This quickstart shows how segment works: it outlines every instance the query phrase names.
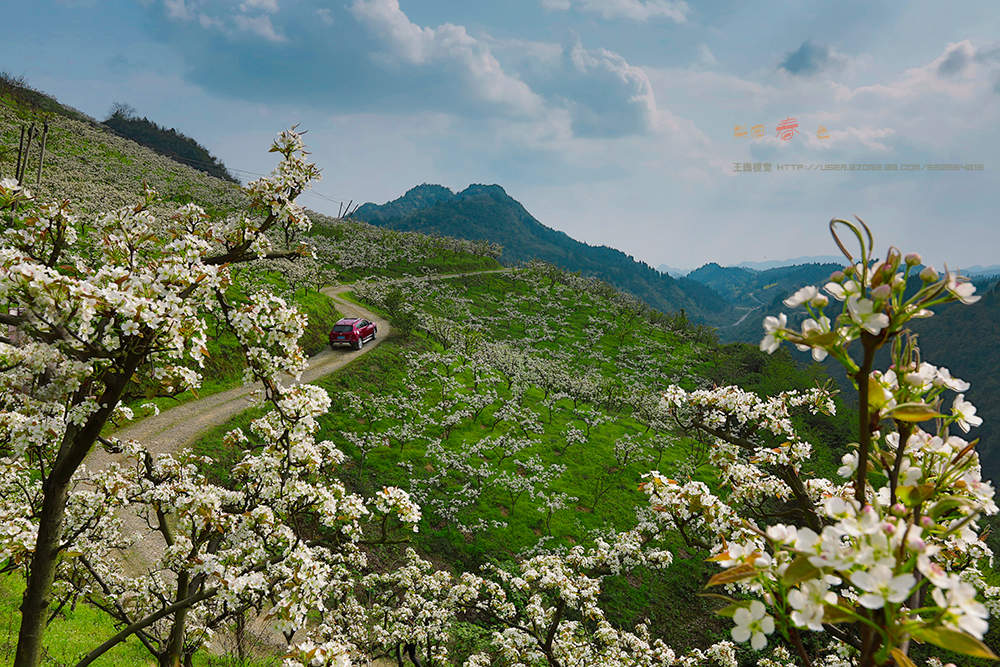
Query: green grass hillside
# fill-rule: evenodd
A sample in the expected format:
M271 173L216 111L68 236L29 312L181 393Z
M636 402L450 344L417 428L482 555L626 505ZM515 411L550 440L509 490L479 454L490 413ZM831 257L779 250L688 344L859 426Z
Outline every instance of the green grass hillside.
M0 78L0 178L13 175L22 128L48 126L41 180L37 180L41 142L37 137L30 147L24 182L40 200L68 200L81 216L133 204L140 198L145 183L154 188L163 200L152 209L159 216L169 215L179 204L194 202L204 207L210 215L222 217L238 211L247 203L240 186L163 156L147 147L113 133L100 123L15 79ZM365 277L454 272L497 267L496 249L484 244L384 230L363 223L314 214L313 239L317 247L317 259L258 261L240 272L242 290L260 288L275 290L292 300L310 319L302 344L310 355L323 348L330 323L340 317L328 298L319 293L319 288L336 281L350 281ZM235 341L222 339L211 342L201 395L232 386L239 381L242 369ZM166 408L172 402L158 401Z
M0 178L13 177L22 127L48 125L41 180L36 182L41 146L39 136L31 144L24 182L40 200L69 200L75 212L82 216L133 204L141 197L144 182L157 190L163 201L153 208L158 216L167 215L179 204L196 202L214 217L236 212L247 202L239 187L172 160L111 132L95 120L12 77L0 75ZM309 326L300 342L309 355L325 347L330 323L340 317L331 300L317 289L336 280L352 280L364 277L443 273L497 267L496 250L484 244L382 230L367 224L312 214L315 223L313 238L318 250L317 260L256 262L237 271L236 291L265 288L287 297L308 316ZM83 604L62 609L53 620L47 635L46 656L49 664L73 664L85 652L118 630L107 616ZM239 384L243 365L234 340L226 336L212 336L212 320L201 396ZM11 664L18 629L17 622L23 581L15 575L0 576L0 665ZM94 664L101 665L150 665L149 653L135 640L124 643ZM154 400L162 410L195 397L191 391L174 398ZM199 653L196 665L231 664L222 658Z
M421 553L445 569L474 569L488 561L502 561L540 549L585 544L606 529L631 527L644 498L638 487L644 473L656 468L671 477L693 476L714 485L710 467L698 464L704 454L699 445L656 419L659 392L673 382L690 388L734 381L761 392L809 387L826 377L819 366L803 372L786 352L768 356L744 344L719 347L705 331L661 314L601 282L535 266L512 274L484 274L416 284L373 281L357 286L357 297L396 319L411 311L421 329L410 336L395 335L339 372L319 382L334 398L334 408L322 420L322 436L336 442L353 460L341 473L359 491L370 494L388 483L407 489L420 501L425 516L413 543ZM729 632L697 594L712 570L700 554L678 541L672 545L678 558L667 575L643 571L610 581L604 595L615 620L628 626L648 617L654 631L678 645L705 645ZM832 445L846 441L851 417L844 412L834 422L803 421L800 426L818 445L811 465L820 473L833 474L839 454ZM221 445L223 434L235 425L244 425L257 413L249 413L205 436L195 447L219 460L215 474L221 481L239 454Z
M165 156L193 167L220 179L235 183L239 182L229 171L222 162L196 141L173 128L168 129L144 117L140 118L130 106L122 104L116 104L111 114L102 124L117 134L137 142Z
M424 516L411 544L437 566L457 572L547 549L587 544L609 529L631 527L645 498L638 488L645 472L656 469L671 477L700 479L722 494L702 446L664 420L658 407L660 392L674 382L688 389L733 383L762 394L809 388L828 379L822 365L802 366L787 349L768 356L747 343L720 344L711 329L692 325L684 315L667 315L601 281L534 263L510 273L483 273L433 281L395 281L391 278L496 269L502 249L493 244L390 229L316 214L312 238L318 250L315 260L262 262L242 268L235 290L265 288L285 295L309 315L310 325L302 344L311 352L322 348L329 323L338 314L317 288L331 282L357 282L354 297L389 318L395 333L344 368L318 382L334 398L332 411L321 418L321 437L335 441L351 459L338 473L355 489L367 495L390 483L408 490L421 504ZM245 203L240 189L109 133L95 122L30 91L0 87L0 176L12 171L10 150L25 123L47 117L50 126L43 178L35 189L42 198L70 198L84 214L133 202L144 180L160 190L163 210L192 199L222 217ZM714 603L697 595L716 567L703 561L705 554L677 539L670 544L676 560L666 574L641 570L605 581L603 606L613 621L629 627L647 618L652 632L678 647L704 646L727 636L732 623L713 615ZM108 618L81 605L62 610L52 622L47 648L52 663L67 664L114 630ZM815 445L810 471L832 477L851 434L852 414L840 402L836 418L797 417L799 432ZM241 368L233 340L214 335L204 389L211 392L236 383ZM223 443L222 435L260 413L252 409L199 439L195 449L216 458L212 476L223 482L240 453ZM0 664L10 662L21 582L0 577ZM103 664L141 665L149 662L140 646L130 641L109 654ZM468 627L452 653L458 658L482 646L482 637ZM389 549L375 564L391 569L398 554ZM227 664L225 659L202 652L196 664ZM443 193L428 192L417 211Z

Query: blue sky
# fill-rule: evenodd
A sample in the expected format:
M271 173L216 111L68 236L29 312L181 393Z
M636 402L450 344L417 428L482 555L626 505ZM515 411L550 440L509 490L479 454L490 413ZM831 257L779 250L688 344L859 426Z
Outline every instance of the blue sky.
M872 226L879 242L921 252L935 265L1000 264L1000 163L1000 21L995 2L766 2L643 0L332 0L38 0L5 9L8 25L25 27L0 42L0 68L101 120L115 101L128 102L143 115L195 137L231 167L263 173L274 161L265 151L271 135L299 122L325 178L302 203L330 213L330 199L383 202L424 181L460 189L471 183L499 183L541 221L586 242L613 245L649 263L681 267L832 253L826 221L858 214ZM777 164L984 164L982 172L775 170ZM772 162L771 173L737 173L734 162ZM797 120L797 134L782 141L776 127L785 117Z

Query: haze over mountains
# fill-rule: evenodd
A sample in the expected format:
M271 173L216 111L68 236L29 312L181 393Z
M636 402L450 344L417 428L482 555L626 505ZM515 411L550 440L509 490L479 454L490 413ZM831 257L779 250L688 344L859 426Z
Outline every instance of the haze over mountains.
M761 271L769 269L805 264L842 263L842 256L826 255L819 256L807 256L778 260L746 261L736 264L734 268L743 268ZM687 276L696 269L683 269L665 264L661 264L657 267L660 271L676 277Z

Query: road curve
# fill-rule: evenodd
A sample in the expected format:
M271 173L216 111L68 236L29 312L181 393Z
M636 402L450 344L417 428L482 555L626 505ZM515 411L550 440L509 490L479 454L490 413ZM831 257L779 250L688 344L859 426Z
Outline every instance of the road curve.
M259 383L240 386L199 399L190 401L148 417L117 432L114 437L123 440L136 440L142 442L151 453L169 453L191 445L205 431L225 423L235 416L253 405L252 394L261 388ZM380 343L390 332L390 325L384 318L344 298L343 294L353 289L353 284L325 287L321 291L335 303L338 310L346 317L361 317L375 322L378 332L377 337L358 351L348 348L326 349L311 358L307 369L302 375L301 381L307 383L332 373ZM409 277L391 281L399 283L446 279L482 273L504 273L512 269L493 269L493 270L426 276ZM114 457L100 447L95 447L85 461L90 470L104 469Z
M115 433L115 437L122 440L137 440L143 443L151 453L167 453L189 446L205 431L222 424L253 405L252 394L262 388L259 382L237 387L184 403L143 419ZM311 358L307 369L302 375L301 382L310 382L333 372L374 347L390 332L390 325L385 320L366 309L343 298L342 294L350 290L353 285L343 285L320 290L336 304L336 308L346 317L363 317L376 323L378 336L359 350L347 348L325 349ZM90 469L103 469L114 457L99 447L92 450L86 461Z
M150 453L159 454L175 452L194 443L205 431L225 423L254 404L251 394L261 388L259 383L237 387L185 403L145 418L115 433L115 437L122 440L136 440L142 442ZM377 345L390 333L390 325L385 319L357 304L347 300L343 295L354 288L353 284L324 287L321 292L330 298L344 316L365 318L376 323L378 336L358 350L348 348L326 349L310 358L308 369L302 373L301 382L310 382L336 371ZM125 569L134 574L144 572L166 546L160 534L152 530L143 518L131 511L120 512L123 533L141 534L128 552L119 554ZM417 276L391 280L395 283L441 280L482 273L507 273L515 269L506 268L430 276ZM89 470L102 470L121 456L109 454L103 447L94 447L85 461ZM256 632L268 637L277 649L285 645L281 637L267 630L267 625L258 617L252 620ZM211 652L220 653L225 650L218 635L208 646Z

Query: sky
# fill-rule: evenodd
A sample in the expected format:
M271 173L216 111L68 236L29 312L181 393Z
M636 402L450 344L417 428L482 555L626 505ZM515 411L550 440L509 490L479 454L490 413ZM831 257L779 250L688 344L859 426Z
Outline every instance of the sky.
M836 253L826 225L831 218L859 216L872 227L880 251L893 244L939 267L1000 264L1000 162L1000 14L993 0L950 3L878 1L578 0L32 0L4 8L9 29L0 43L0 68L100 120L116 101L127 103L152 120L191 135L242 176L274 167L268 145L275 133L297 122L324 177L300 202L320 212L336 213L338 200L385 202L424 182L459 190L471 183L498 183L541 222L588 243L614 246L642 261L682 268Z

